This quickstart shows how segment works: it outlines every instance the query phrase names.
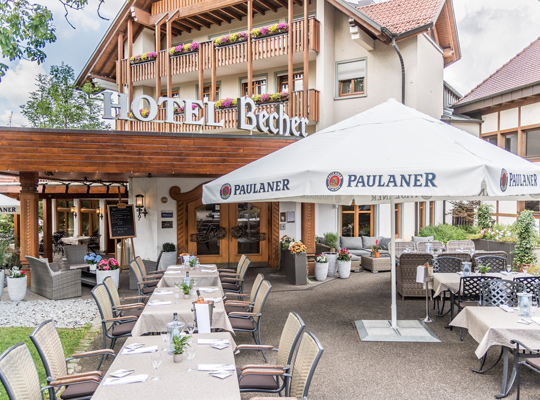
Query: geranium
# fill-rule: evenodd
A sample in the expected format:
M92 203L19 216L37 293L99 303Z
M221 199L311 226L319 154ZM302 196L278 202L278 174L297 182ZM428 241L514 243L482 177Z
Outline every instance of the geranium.
M289 99L289 93L286 91L284 91L280 93L281 99L281 101L285 101Z
M241 32L233 33L229 35L225 35L218 38L214 39L214 44L220 46L218 45L230 44L247 40L248 36L247 32L242 31L244 32Z
M174 112L177 113L183 113L184 111L184 106L175 106L174 108ZM192 110L198 109L196 108L199 107L195 104L192 104Z
M114 270L119 268L119 264L117 260L113 258L108 258L110 259L103 259L99 262L97 266L97 270L107 271L110 270Z
M289 26L289 24L287 23L281 23L277 24L277 29L281 31L288 30Z
M274 34L279 32L283 32L287 30L288 30L289 26L287 23L277 23L279 24L275 24L259 28L256 28L251 31L251 36L256 38L270 34Z
M327 256L323 254L318 254L320 255L316 255L315 261L319 263L327 263L328 261Z
M269 94L266 93L261 95L260 100L262 102L268 102L271 98L270 94Z
M84 258L85 263L92 265L95 264L99 263L102 259L101 255L96 255L95 253L91 253L87 255Z
M168 50L170 55L174 55L192 51L196 51L200 48L198 42L194 42L190 43L185 43L172 47Z
M153 60L157 58L157 53L155 52L149 52L137 55L136 55L130 58L130 61L133 62L148 61Z
M344 248L340 250L339 249L337 261L338 260L343 261L351 261L351 255L347 249L346 248Z
M11 278L23 278L27 275L25 275L25 271L22 271L19 267L13 266L10 270L10 274Z
M307 251L307 249L305 245L300 241L298 242L291 243L289 248L290 250L291 254L306 253Z
M226 108L235 107L237 104L237 99L230 98L226 98L217 101L215 107L219 109L220 108Z
M509 242L516 241L512 234L509 230L505 228L498 229L492 228L494 229L482 229L480 233L481 233L483 239L493 240L501 242Z

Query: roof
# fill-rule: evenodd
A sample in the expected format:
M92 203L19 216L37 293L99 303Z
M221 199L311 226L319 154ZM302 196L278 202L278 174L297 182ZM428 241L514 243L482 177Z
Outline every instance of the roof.
M461 106L467 104L472 103L510 91L540 83L540 38L538 38L504 65L487 78L453 106Z
M405 33L421 27L430 23L435 23L445 0L389 0L384 2L358 7L356 8L369 17L395 34Z

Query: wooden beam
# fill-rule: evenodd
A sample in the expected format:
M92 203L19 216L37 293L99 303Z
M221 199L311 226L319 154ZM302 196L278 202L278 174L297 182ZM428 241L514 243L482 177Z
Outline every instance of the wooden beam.
M244 16L248 14L247 8L246 10L244 10L243 5L237 5L230 7L230 8L235 10L239 12Z
M158 54L154 62L155 89L156 90L155 95L156 103L161 95L161 81L160 66L161 36L161 28L162 24L166 22L166 18L162 18L158 23L155 28L155 52ZM171 57L167 57L168 60Z
M124 57L124 34L121 32L118 36L117 49L117 75L116 77L117 89L119 93L123 93L123 87L122 64L122 60ZM124 125L124 121L117 121L117 129L123 129Z
M211 15L217 19L219 19L230 24L232 21L232 19L228 17L217 13L217 11L212 11L214 12L209 12L206 14Z
M209 29L211 27L211 23L204 19L199 16L194 16L190 18L190 19L196 23L200 24L200 25L204 26Z
M199 100L203 100L203 92L204 78L203 57L202 51L197 52L198 58L198 77L199 85L198 98Z
M211 11L215 11L217 10L222 11L226 8L236 5L245 3L246 0L221 0L219 1L204 1L187 6L182 8L182 13L181 18L187 18L193 16L199 15Z
M181 23L181 21L177 20L173 22L173 31L176 24L179 28L177 28L183 31L187 31L185 32L191 33L192 32L192 28L188 26Z
M289 7L288 4L289 3L285 0L273 0L275 1L283 7ZM290 20L289 23L291 22Z
M199 25L193 21L190 20L186 18L183 18L177 22L197 30L200 31L201 27L201 25Z
M43 226L43 237L44 253L44 257L50 261L48 262L53 262L52 230L53 232L52 225L53 214L52 211L52 200L49 199L42 202Z
M248 87L248 95L250 98L253 94L252 90L253 78L253 65L252 44L252 40L251 35L248 35L247 47L248 75L247 83ZM252 8L253 4L253 0L247 0L248 33L252 31L253 27L253 10Z
M258 4L254 1L253 0L252 8L260 14L263 15L265 15L266 10L264 9Z
M288 87L289 99L291 99L289 102L291 109L292 99L292 92L294 91L293 72L293 62L294 46L292 30L293 12L293 4L294 6L293 0L288 0L288 22L289 26L288 41L288 45L289 49L288 54ZM293 115L291 112L290 116L292 117ZM280 88L277 90L280 91Z
M219 19L215 17L210 13L206 13L206 14L198 16L199 18L209 22L209 23L218 25L220 27L223 21L222 19Z
M229 8L225 9L220 9L219 11L233 18L238 20L242 20L244 14L240 14L240 15L235 12L234 11L233 9Z
M308 45L309 37L309 2L304 0L304 30L303 34L304 50L304 60L303 83L303 89L304 95L303 104L304 108L303 117L308 118L308 106L309 84L309 43Z
M212 49L211 54L211 69L212 67L211 76L211 87L210 100L212 101L216 101L217 81L217 66L216 53L215 49Z
M274 12L277 12L277 8L269 3L270 2L258 1L257 4L264 7L268 10L270 10Z
M133 21L150 28L154 28L160 20L168 15L168 13L163 13L152 15L145 11L134 6L131 6L131 16Z
M128 21L127 30L128 49L128 53L127 58L130 59L133 55L133 23L131 17ZM132 71L131 67L128 63L128 77L127 81L128 85L128 102L130 105L133 98L133 92Z

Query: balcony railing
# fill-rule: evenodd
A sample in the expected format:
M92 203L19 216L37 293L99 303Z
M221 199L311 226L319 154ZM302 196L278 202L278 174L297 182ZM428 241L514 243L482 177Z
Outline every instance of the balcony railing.
M134 131L161 132L192 132L201 130L210 131L220 129L236 129L237 125L237 108L215 110L215 121L224 121L224 128L219 128L204 126L200 127L195 125L171 124L161 122L165 120L165 110L160 108L156 121L160 122L154 122L132 121L128 122L126 129ZM308 90L308 115L304 115L304 92L300 91L291 93L289 101L284 103L284 112L291 117L295 116L306 117L310 120L315 121L319 121L319 91L312 89ZM276 112L278 103L268 103L257 106L256 113L265 110L269 113ZM184 116L180 114L175 116L175 121L182 123L184 120Z
M167 74L167 58L171 57L171 74L176 75L199 70L199 59L202 55L202 69L212 68L212 52L216 52L216 67L238 64L247 62L247 41L215 48L212 41L199 43L199 52L176 56L169 56L168 50L160 50L159 55L159 75L164 78ZM305 47L303 32L305 28L304 20L293 21L288 33L252 40L252 48L253 60L261 60L288 54L289 48L289 35L293 35L294 52L303 52ZM131 65L128 59L120 60L122 72L122 84L128 84L128 69L131 67L132 81L137 82L155 78L155 61ZM308 21L309 25L309 37L308 41L309 49L318 52L320 47L320 22L311 17Z
M162 0L156 2L152 4L151 11L152 15L158 14L166 12L173 10L180 9L184 7L204 2L209 0Z

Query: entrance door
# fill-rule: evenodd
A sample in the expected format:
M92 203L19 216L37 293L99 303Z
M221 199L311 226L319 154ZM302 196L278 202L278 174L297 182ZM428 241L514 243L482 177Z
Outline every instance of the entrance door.
M268 217L269 203L250 203L203 205L200 200L188 204L188 252L197 255L202 263L237 264L242 254L246 254L252 262L268 262Z

